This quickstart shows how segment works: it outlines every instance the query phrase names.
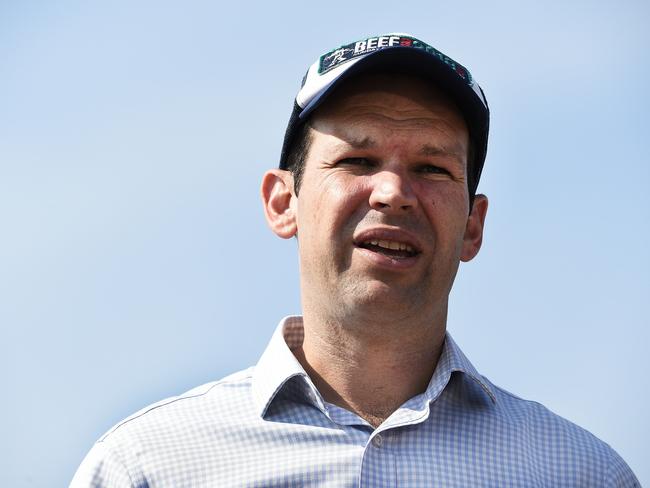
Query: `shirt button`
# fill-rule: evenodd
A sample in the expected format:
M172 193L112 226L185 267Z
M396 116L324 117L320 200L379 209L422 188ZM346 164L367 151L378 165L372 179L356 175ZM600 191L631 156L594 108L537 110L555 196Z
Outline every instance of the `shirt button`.
M378 434L374 436L371 442L375 447L379 448L381 447L383 443L383 439L381 435L379 434Z

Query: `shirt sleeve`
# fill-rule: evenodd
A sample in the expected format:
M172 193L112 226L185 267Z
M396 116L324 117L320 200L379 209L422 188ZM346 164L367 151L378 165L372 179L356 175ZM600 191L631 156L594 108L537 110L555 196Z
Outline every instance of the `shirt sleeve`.
M133 483L127 469L123 463L114 452L107 447L103 442L99 441L92 448L82 462L73 478L69 488L138 488Z

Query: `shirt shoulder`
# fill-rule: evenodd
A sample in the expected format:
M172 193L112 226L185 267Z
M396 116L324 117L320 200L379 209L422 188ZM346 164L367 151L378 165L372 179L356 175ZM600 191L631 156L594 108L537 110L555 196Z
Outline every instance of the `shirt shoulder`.
M522 398L484 379L491 385L496 397L496 411L501 420L512 429L522 442L518 443L522 450L522 454L530 458L538 466L546 466L551 478L556 473L566 477L569 473L579 481L581 476L596 476L602 482L596 486L619 487L636 487L640 485L630 468L611 446L584 428L555 413L539 402Z
M200 415L205 409L234 408L231 402L246 401L249 394L253 367L226 376L219 380L203 384L178 395L158 401L143 408L114 425L98 441L102 442L122 431L139 430L142 426L157 422L162 419L172 420L178 417Z
M98 487L147 486L143 482L150 480L153 473L157 473L163 485L174 481L170 473L181 472L191 464L190 454L204 451L214 443L215 432L223 431L223 426L251 422L254 417L250 387L253 368L249 368L219 380L196 387L180 395L168 398L147 406L114 425L97 441L79 467L70 486L75 488L89 486Z

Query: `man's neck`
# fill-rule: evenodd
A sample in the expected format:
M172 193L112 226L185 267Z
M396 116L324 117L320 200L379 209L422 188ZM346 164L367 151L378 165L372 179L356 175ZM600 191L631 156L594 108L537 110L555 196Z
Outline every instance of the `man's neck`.
M351 325L338 321L326 320L305 311L304 321L305 337L302 347L293 351L326 401L350 410L366 420L375 427L379 425L404 403L414 396L425 391L440 356L445 336L445 317L419 324L403 320L396 322L387 321Z

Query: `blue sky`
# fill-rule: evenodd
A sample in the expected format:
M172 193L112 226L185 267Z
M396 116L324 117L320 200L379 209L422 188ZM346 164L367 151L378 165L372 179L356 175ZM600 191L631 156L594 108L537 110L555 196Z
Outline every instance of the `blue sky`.
M387 32L411 32L467 66L484 88L492 111L491 140L480 190L491 198L484 246L477 259L462 266L451 299L449 329L480 371L494 382L523 397L537 400L607 441L627 460L644 484L650 484L648 403L650 262L648 255L650 209L645 191L650 177L648 144L649 6L642 1L426 2L229 3L203 2L1 2L0 9L0 373L5 389L0 453L7 463L0 476L1 486L28 487L64 486L95 439L121 418L148 404L255 363L279 319L300 310L295 242L276 239L264 223L258 192L263 171L276 165L289 112L303 73L321 52L362 37Z

